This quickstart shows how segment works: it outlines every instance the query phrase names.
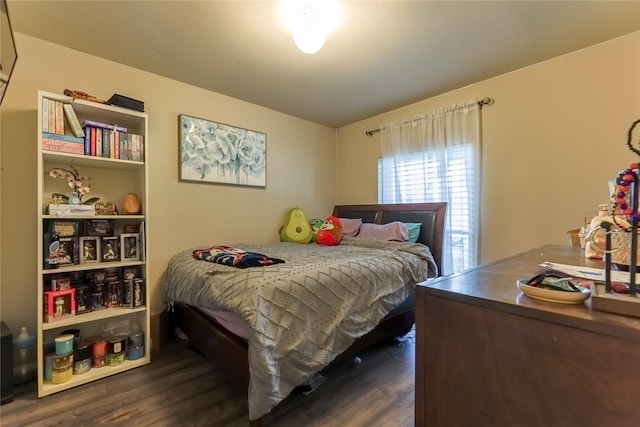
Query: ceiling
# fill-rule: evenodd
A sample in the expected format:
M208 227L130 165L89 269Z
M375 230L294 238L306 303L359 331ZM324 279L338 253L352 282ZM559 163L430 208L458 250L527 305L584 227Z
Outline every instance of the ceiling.
M39 1L7 0L13 30L173 79L335 128L345 125L573 51L640 30L640 1L342 1L343 14L341 25L329 36L322 50L312 56L300 52L278 18L278 1Z

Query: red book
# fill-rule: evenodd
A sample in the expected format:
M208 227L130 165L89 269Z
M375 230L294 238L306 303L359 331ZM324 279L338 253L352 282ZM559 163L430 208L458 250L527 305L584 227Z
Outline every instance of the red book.
M91 156L96 156L96 129L95 127L91 127L90 129L91 133Z

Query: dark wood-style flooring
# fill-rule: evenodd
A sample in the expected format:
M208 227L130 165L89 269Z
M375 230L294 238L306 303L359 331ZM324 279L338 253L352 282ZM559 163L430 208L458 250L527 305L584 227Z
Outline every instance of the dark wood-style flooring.
M152 364L40 399L36 397L35 383L23 385L16 388L14 402L0 406L0 423L2 427L25 426L89 426L104 425L127 426L176 426L243 427L248 425L246 397L238 395L221 371L223 367L214 366L182 341L172 341L152 356ZM293 394L279 405L263 421L264 427L278 426L315 427L414 427L414 393L415 349L413 330L405 337L403 346L388 344L377 346L362 354L362 363L344 362L327 373L327 378L312 394Z

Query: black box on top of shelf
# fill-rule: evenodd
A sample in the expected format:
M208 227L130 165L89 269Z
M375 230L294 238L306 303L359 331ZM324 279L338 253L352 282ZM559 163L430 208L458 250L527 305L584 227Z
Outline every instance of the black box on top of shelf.
M118 106L125 108L130 109L141 112L144 112L144 102L134 99L118 94L113 94L106 104Z

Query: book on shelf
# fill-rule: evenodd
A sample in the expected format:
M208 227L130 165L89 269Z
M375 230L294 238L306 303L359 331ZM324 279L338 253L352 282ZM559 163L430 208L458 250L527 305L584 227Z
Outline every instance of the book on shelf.
M42 138L45 139L51 139L70 142L79 143L84 143L84 138L63 134L59 134L48 132L43 132L42 134Z
M84 143L72 142L54 138L42 138L42 150L45 151L65 153L71 154L84 155Z
M55 102L57 101L49 99L48 102L48 122L47 127L49 132L54 133L55 133L55 127L56 129L55 122L56 124L55 113L56 108L55 106Z
M138 151L139 149L138 157L138 161L144 162L144 136L142 135L137 135L138 137Z
M102 130L104 130L101 128L96 128L96 152L95 156L100 157L102 157L103 144L102 139L103 134Z
M63 106L64 113L68 123L74 136L79 137L84 137L84 132L81 126L74 109L73 110L73 105L68 103L64 103Z
M116 159L120 159L120 135L123 133L119 131L115 131L114 134L114 144L113 155L112 157Z
M91 143L90 148L90 155L92 156L96 156L97 149L96 146L96 128L94 127L90 127L90 139Z
M65 133L64 128L64 113L63 102L61 101L55 101L55 133L59 134L63 134Z
M41 113L42 121L42 131L44 132L48 132L49 130L48 124L49 120L49 104L50 100L47 98L43 97L42 100L42 109Z
M82 127L90 126L103 129L116 130L127 132L127 128L125 127L120 126L102 122L90 120L83 120Z
M91 128L85 128L84 145L84 155L90 156L91 155Z
M113 142L112 141L114 131L112 130L104 129L103 132L103 157L112 158L113 158L112 149Z

